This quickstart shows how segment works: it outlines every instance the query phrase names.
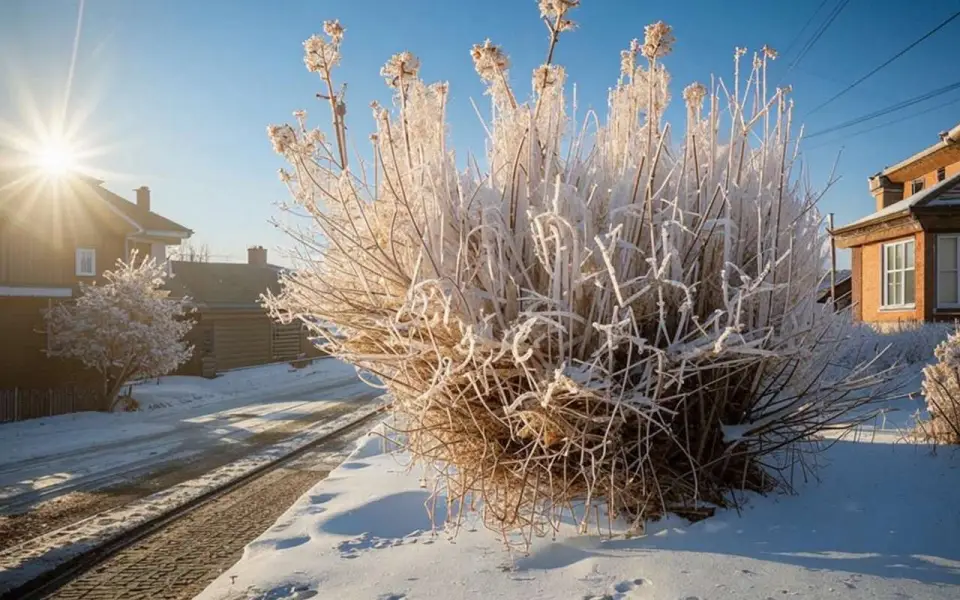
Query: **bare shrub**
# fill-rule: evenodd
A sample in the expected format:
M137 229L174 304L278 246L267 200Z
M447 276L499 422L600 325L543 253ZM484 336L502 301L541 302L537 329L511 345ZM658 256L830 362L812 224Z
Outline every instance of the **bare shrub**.
M297 269L285 276L283 292L266 302L278 319L301 318L334 354L379 377L392 396L411 456L436 472L443 490L466 506L479 497L489 526L530 537L556 526L561 511L576 503L604 503L608 515L623 515L637 524L670 511L694 518L730 503L730 489L769 490L783 481L782 472L803 457L796 444L870 402L870 389L886 379L869 364L837 368L847 322L815 300L826 248L816 198L792 172L797 156L787 89L768 89L765 69L776 53L765 47L741 73L744 50L736 49L732 88L719 82L686 87L687 127L670 144L671 126L662 117L670 98L668 73L661 62L674 41L669 27L658 22L621 54L619 82L610 92L606 119L590 112L580 123L571 118L563 68L552 63L555 43L570 28L571 0L543 0L540 8L551 32L547 61L532 74L532 96L524 103L509 78L507 54L490 41L473 47L471 56L492 100L486 169L473 160L460 172L446 138L447 85L421 82L417 57L400 52L381 71L394 93L394 111L374 104L373 165L348 166L344 101L332 79L345 31L336 21L305 43L307 68L320 74L333 115L333 140L306 125L306 113L297 111L295 124L268 128L273 146L292 166L280 172L298 206L308 211L311 228L289 231L298 244ZM584 529L598 512L582 510Z
M926 400L929 419L918 424L923 435L931 440L943 443L960 444L960 331L956 331L937 346L935 352L937 362L924 368L922 388Z

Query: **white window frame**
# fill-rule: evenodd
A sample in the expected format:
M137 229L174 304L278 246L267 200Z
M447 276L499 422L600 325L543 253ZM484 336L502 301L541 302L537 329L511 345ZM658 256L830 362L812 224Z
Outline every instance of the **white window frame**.
M881 245L881 310L906 310L915 308L916 294L916 244L914 238L907 238ZM888 273L887 262L887 247L904 246L904 267L900 269L891 268L888 272L898 272L902 274L901 281L904 281L904 298L905 296L905 273L909 271L914 271L914 302L909 303L895 304L889 303L888 298L888 294L887 277ZM906 265L906 246L911 243L914 248L914 264L908 268Z
M925 180L921 178L917 178L919 179L914 179L911 183L911 195L918 193L924 189L925 185Z
M941 167L937 169L936 174L936 178L937 182L940 182L946 179L946 171L945 167Z
M936 263L936 286L935 290L936 298L936 305L938 309L942 308L949 309L960 308L960 295L958 295L958 303L941 303L939 300L939 279L941 271L939 257L940 241L944 239L957 239L957 268L956 272L958 280L958 292L960 292L960 233L952 233L950 234L939 234L936 236L937 246L937 251L935 255Z
M94 277L97 275L96 258L96 249L92 248L76 248L76 259L75 263L77 276L86 277ZM92 266L92 270L83 270L84 257L90 256L90 262Z

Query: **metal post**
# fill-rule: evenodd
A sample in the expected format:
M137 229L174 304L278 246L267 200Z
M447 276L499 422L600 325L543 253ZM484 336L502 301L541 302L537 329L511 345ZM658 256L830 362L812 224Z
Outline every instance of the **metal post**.
M834 213L828 213L828 231L830 238L830 258L831 262L830 279L830 291L831 301L834 305L834 309L836 309L836 242L833 234L834 224Z

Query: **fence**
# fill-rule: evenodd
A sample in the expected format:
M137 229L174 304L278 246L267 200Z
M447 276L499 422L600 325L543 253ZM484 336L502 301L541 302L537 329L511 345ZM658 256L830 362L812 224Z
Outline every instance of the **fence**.
M63 388L61 389L33 390L20 389L0 390L0 423L30 419L76 412L102 410L102 400L99 394L88 388Z

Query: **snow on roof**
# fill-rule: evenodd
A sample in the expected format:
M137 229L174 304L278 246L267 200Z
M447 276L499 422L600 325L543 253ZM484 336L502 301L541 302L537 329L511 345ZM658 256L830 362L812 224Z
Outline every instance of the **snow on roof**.
M838 229L846 229L865 224L904 212L918 205L931 206L947 206L960 204L960 172L951 177L886 207ZM942 203L937 202L941 197L946 201Z

